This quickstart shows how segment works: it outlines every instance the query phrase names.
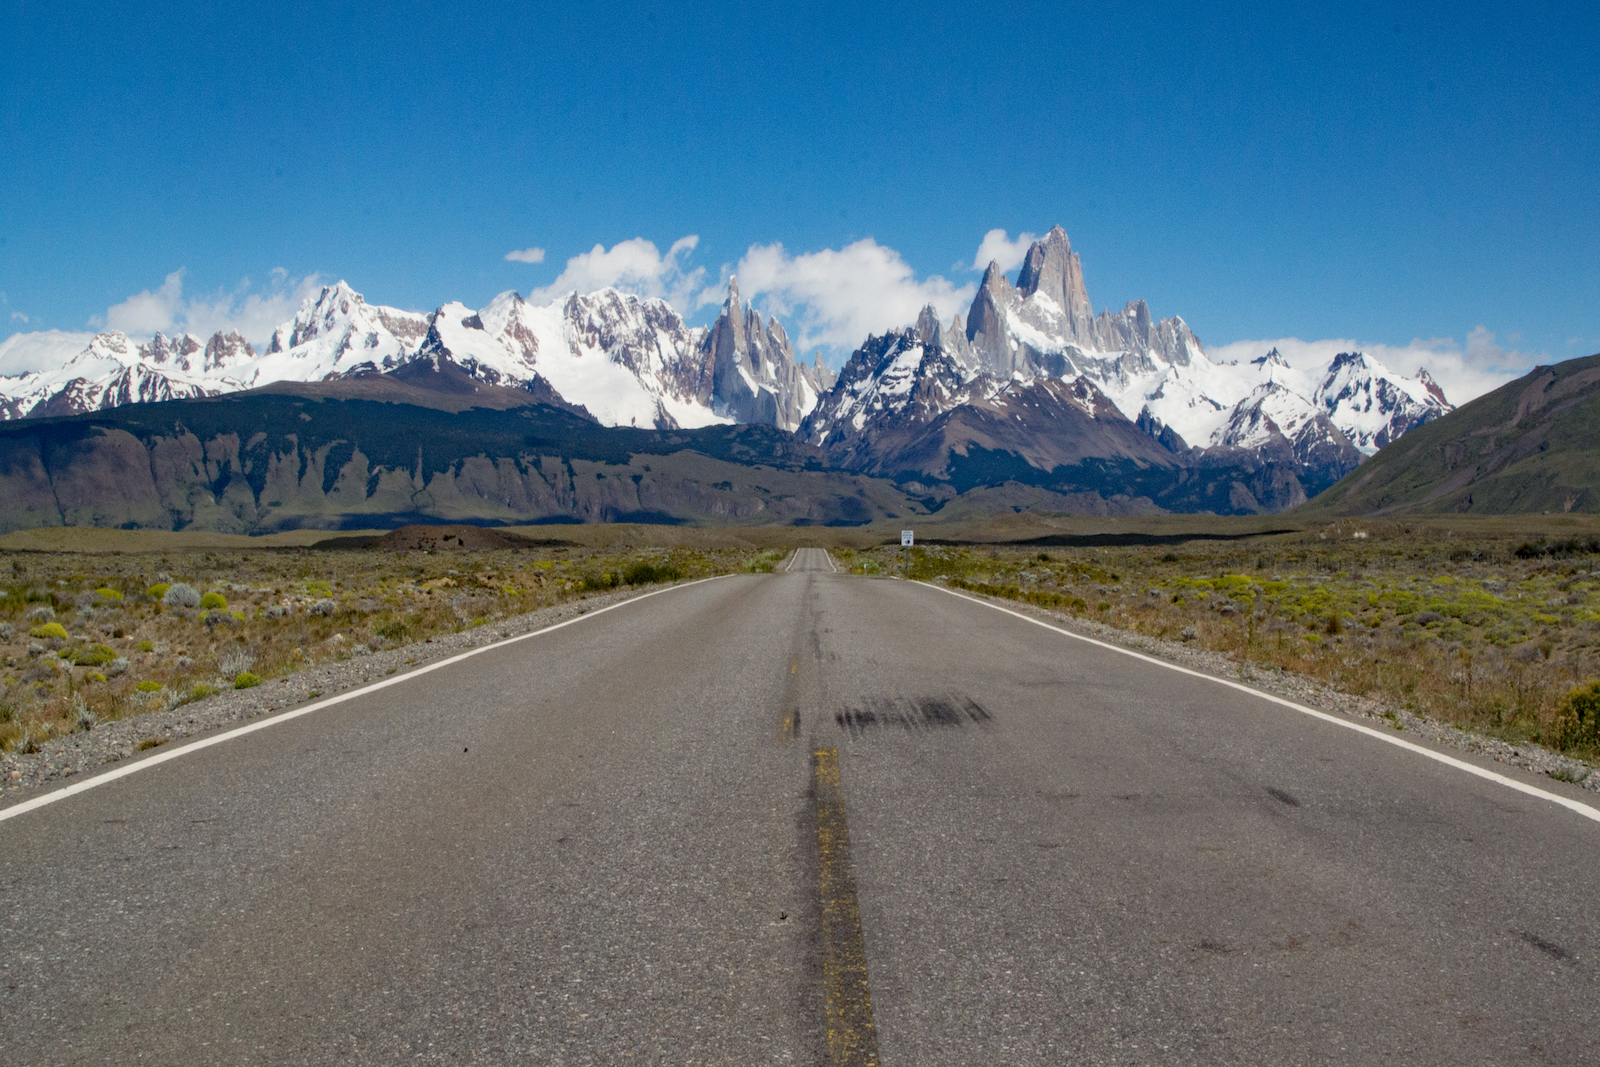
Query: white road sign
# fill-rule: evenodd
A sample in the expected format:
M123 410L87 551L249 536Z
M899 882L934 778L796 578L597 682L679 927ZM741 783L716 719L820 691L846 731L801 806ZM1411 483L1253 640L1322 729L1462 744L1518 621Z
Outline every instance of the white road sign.
M913 530L901 530L901 543L902 547L911 547L913 544Z

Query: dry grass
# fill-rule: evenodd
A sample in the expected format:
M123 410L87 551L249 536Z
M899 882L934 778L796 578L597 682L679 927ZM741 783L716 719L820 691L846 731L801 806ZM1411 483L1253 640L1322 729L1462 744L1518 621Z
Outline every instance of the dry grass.
M146 551L76 552L0 551L0 748L29 749L54 736L189 701L312 666L459 630L618 587L701 577L738 570L770 570L781 553L745 547L561 548L429 553L216 547ZM199 607L165 604L161 586L178 582L208 595ZM47 620L64 626L68 637L32 636Z
M1084 549L993 547L882 548L841 554L856 572L909 572L909 576L1071 612L1152 636L1191 641L1267 670L1295 671L1352 694L1376 697L1442 721L1518 743L1532 741L1593 758L1598 734L1561 726L1572 689L1600 677L1600 557L1586 539L1560 545L1555 556L1517 549L1542 540L1537 523L1526 518L1461 531L1436 524L1343 523L1311 532L1174 546Z

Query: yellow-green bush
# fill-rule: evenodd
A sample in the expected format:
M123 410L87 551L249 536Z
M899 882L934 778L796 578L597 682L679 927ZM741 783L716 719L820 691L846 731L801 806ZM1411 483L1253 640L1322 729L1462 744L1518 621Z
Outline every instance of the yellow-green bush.
M228 602L221 594L213 591L203 595L200 604L200 608L207 611L217 609L228 610Z
M58 622L47 622L31 628L29 632L30 637L43 640L51 639L62 640L67 640L69 636L67 630Z
M1554 745L1562 749L1593 749L1600 746L1600 679L1572 689L1563 702L1552 729Z
M100 666L111 662L117 657L117 653L107 645L100 644L91 646L86 646L73 650L61 657L79 666Z
M151 599L159 602L171 587L169 583L157 583L148 587L146 591L147 596Z

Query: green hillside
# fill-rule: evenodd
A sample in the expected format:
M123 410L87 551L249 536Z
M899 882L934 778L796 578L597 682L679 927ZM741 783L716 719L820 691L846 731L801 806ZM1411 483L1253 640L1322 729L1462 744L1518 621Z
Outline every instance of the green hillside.
M1600 354L1543 367L1403 436L1293 513L1298 517L1461 513L1474 515L1600 512Z

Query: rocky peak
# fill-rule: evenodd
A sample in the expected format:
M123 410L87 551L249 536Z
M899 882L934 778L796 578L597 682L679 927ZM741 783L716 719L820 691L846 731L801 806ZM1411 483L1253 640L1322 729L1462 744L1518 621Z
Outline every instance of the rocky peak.
M225 335L218 330L205 345L203 367L209 371L249 360L255 358L255 350L238 331L231 331Z
M916 335L922 344L929 347L944 347L943 331L935 308L931 304L925 306L920 313L915 326Z
M1031 245L1024 259L1017 283L1017 289L1025 299L1041 292L1059 307L1075 327L1080 323L1086 324L1092 319L1093 313L1086 291L1079 257L1072 250L1067 233L1057 224L1042 238ZM1075 336L1081 336L1081 330L1074 329Z
M1289 364L1274 346L1267 354L1250 361L1252 365L1265 369L1275 367L1288 368Z
M293 348L330 333L345 325L365 306L364 298L342 279L333 285L323 287L316 298L307 298L290 324L287 336L282 326L275 332L268 351L274 353Z
M1419 366L1416 377L1430 395L1448 408L1452 407L1448 401L1442 389L1425 368Z
M991 261L986 270L968 315L965 335L970 349L982 368L992 375L1003 377L1010 375L1013 352L1005 322L1006 312L1017 295L996 261Z

